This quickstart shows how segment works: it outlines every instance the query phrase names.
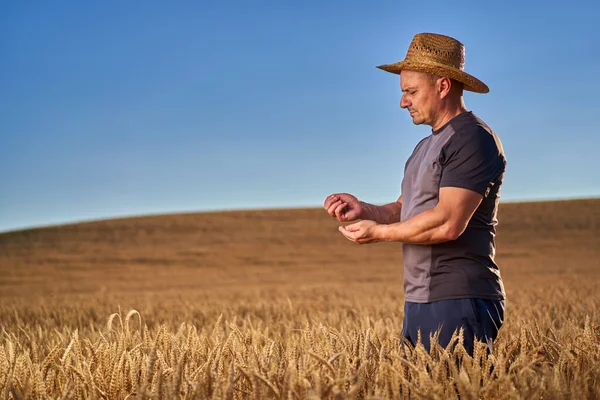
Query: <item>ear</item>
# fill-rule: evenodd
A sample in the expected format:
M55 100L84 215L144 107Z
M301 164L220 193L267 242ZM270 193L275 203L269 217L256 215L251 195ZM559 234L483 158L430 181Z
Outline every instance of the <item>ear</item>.
M438 89L440 96L442 99L446 97L450 92L452 87L452 80L446 77L443 77L438 80Z

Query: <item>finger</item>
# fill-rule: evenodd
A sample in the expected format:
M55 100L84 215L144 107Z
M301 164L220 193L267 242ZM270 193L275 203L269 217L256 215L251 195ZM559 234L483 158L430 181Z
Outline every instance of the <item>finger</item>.
M354 233L347 230L346 227L342 226L341 225L338 229L346 238L352 241L355 241L355 237L354 239L355 234Z
M342 221L343 220L343 216L344 210L347 206L347 203L343 202L335 208L335 216L336 216L338 220Z
M327 210L335 201L339 200L339 198L336 194L333 194L329 196L325 199L324 206Z
M330 205L327 210L327 211L330 215L334 217L336 216L335 212L336 208L343 202L340 200L338 200Z
M335 200L335 194L331 194L325 198L325 203L324 201L323 206L327 209Z
M357 225L360 223L355 223L353 224L347 225L346 224L345 229L350 232L355 232L359 230L361 228Z
M335 217L335 212L336 208L343 202L340 200L338 200L330 204L327 210L327 211L330 215Z

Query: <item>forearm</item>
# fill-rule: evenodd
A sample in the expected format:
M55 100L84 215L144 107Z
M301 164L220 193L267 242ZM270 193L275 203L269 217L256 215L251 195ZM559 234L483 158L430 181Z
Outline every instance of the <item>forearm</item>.
M364 220L371 220L376 222L380 224L392 224L400 221L401 207L401 203L395 202L380 206L375 205L361 201L361 213L360 218Z
M386 241L395 241L414 244L420 244L427 245L441 243L456 239L460 235L464 229L459 231L455 225L447 217L445 213L436 208L425 211L405 221L395 223L388 225L377 225L375 235L380 239Z

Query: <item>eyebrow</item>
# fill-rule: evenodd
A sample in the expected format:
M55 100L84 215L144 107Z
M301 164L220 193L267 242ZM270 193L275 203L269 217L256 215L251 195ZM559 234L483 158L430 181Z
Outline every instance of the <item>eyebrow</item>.
M407 87L403 89L400 90L403 92L405 92L411 90L415 90L418 88L414 86L410 86L408 87Z

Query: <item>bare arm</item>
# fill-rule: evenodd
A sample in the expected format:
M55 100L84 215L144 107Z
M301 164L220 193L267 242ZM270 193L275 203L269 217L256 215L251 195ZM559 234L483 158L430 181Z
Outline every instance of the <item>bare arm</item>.
M405 221L387 225L375 226L375 236L387 241L397 241L416 244L436 244L457 239L465 230L469 221L482 200L483 196L470 190L452 187L440 188L438 204L433 208L425 211Z
M347 193L337 193L329 196L325 199L324 206L329 215L336 218L339 222L347 222L359 219L376 221L381 224L387 224L399 222L402 203L402 195L395 202L380 206L375 205L358 200L355 196Z
M371 220L381 224L390 224L400 222L401 209L402 205L402 196L400 196L397 201L387 204L379 206L361 201L360 203L361 207L361 213L360 218L364 220Z
M382 241L396 241L415 244L433 244L445 242L457 239L465 230L469 221L484 197L480 194L466 189L453 187L440 188L438 204L433 208L425 211L405 221L388 224L379 224L372 220L365 220L343 227L338 228L348 239L360 244Z

